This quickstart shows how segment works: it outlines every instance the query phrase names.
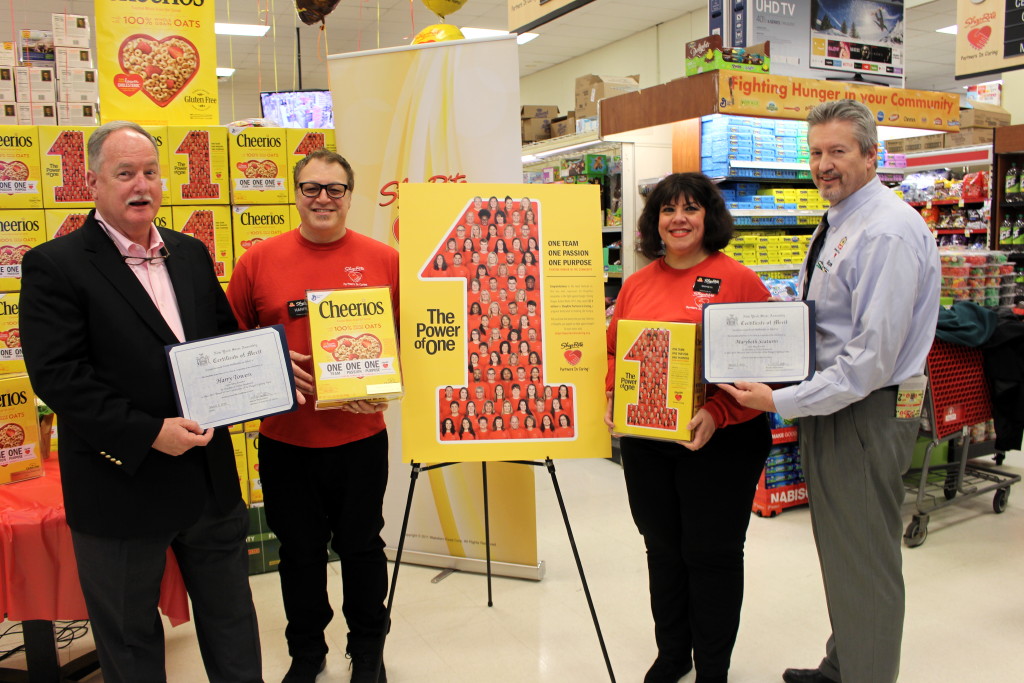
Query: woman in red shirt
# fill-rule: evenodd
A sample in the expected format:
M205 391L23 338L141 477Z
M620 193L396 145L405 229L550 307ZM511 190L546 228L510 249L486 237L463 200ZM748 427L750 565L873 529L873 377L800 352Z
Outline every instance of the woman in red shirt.
M533 415L529 414L525 417L524 426L524 430L527 438L542 438L541 430L537 428L536 421Z
M459 436L456 432L453 420L450 418L445 418L442 424L440 437L441 441L454 441L459 440Z
M505 429L503 417L499 415L494 417L491 433L491 437L493 440L502 439L509 439L509 432Z
M471 421L467 418L462 418L459 434L460 440L475 440L476 436Z
M570 418L565 413L561 413L558 417L558 425L555 429L554 434L556 438L570 438L574 435L574 431L572 428Z
M726 393L709 389L707 402L691 418L683 416L694 440L682 443L622 436L620 444L626 485L632 516L646 544L652 610L658 654L645 681L677 681L697 663L699 681L726 681L739 623L743 590L743 549L755 488L772 442L765 414L738 406ZM699 172L669 175L652 190L638 221L641 253L654 261L624 280L607 333L608 365L606 388L608 398L605 422L613 430L613 399L616 332L619 319L700 323L705 303L769 301L769 294L757 274L720 252L730 242L734 224L715 185ZM652 412L639 415L642 422L651 422Z

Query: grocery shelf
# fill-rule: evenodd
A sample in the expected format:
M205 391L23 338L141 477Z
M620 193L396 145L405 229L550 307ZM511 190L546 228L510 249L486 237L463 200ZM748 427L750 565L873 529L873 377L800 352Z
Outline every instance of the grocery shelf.
M811 216L820 217L825 214L825 209L819 210L781 209L745 209L741 210L728 210L733 217L753 217L757 216L772 217L801 216Z

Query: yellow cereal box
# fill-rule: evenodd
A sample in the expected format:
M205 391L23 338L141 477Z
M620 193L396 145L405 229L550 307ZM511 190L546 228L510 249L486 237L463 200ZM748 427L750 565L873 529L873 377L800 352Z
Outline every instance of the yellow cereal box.
M45 221L46 239L51 240L68 234L77 230L82 227L88 215L88 209L48 209L43 212Z
M219 126L197 127L167 126L167 133L170 176L170 205L193 204L230 204L227 139L227 129Z
M43 190L43 208L93 208L93 198L86 181L87 160L86 147L94 127L39 126L39 150Z
M19 312L20 294L16 292L0 293L0 374L22 373L26 371L20 337L19 324Z
M45 219L43 210L0 210L0 291L20 291L22 257L28 250L46 241Z
M22 374L0 377L0 485L38 477L43 474L41 463L39 429L35 396L27 375Z
M263 503L263 497L262 486L259 471L259 438L260 436L258 432L247 432L244 434L246 446L247 473L249 494L248 504L255 505Z
M307 129L287 128L287 146L288 158L286 162L287 171L285 178L285 183L288 189L288 202L295 203L295 190L292 172L296 163L316 149L325 148L331 151L336 151L335 133L334 129Z
M154 218L154 225L159 228L174 229L173 212L173 207L167 206L161 206Z
M235 262L251 247L259 242L288 231L293 228L291 210L289 205L258 205L245 206L232 205L233 242Z
M686 426L704 402L704 386L701 382L702 332L699 324L620 320L617 329L614 398L614 421L616 433L663 440L688 441L692 437Z
M335 290L307 290L308 319L310 324L317 409L337 408L347 402L360 399L383 401L401 397L403 392L390 290L387 286Z
M288 182L288 159L285 128L247 127L229 127L229 149L231 193L232 204L240 205L259 204L285 204L289 201Z
M153 136L156 142L161 173L162 197L162 201L163 205L169 206L171 202L170 182L171 172L170 156L168 148L169 144L167 126L143 126L143 128Z
M43 209L43 201L39 155L39 139L37 126L0 126L0 209Z
M173 206L172 211L173 226L176 231L191 235L204 243L213 259L215 272L219 280L226 282L230 279L234 263L231 231L230 206L209 206L205 207Z
M242 499L248 507L249 504L249 490L248 467L246 438L245 434L240 432L236 433L232 432L231 437L237 473L238 475Z

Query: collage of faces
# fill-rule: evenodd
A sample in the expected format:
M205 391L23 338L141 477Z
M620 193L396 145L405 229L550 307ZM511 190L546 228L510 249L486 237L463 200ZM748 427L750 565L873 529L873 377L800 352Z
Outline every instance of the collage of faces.
M465 278L467 290L466 305L467 362L465 387L445 387L439 391L440 437L441 441L570 438L574 436L573 389L565 385L544 385L539 254L538 204L527 198L491 197L486 201L476 196L447 236L424 274L428 277Z
M629 425L673 430L677 428L678 410L666 406L669 353L669 331L665 329L645 329L622 360L640 361L637 402L627 406L626 420Z

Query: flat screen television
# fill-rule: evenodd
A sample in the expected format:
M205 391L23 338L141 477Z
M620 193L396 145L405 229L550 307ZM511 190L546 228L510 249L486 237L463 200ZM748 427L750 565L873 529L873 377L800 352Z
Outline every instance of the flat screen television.
M904 76L904 8L902 0L811 0L810 35L811 45L809 66L813 68L851 72L859 74L898 77Z
M327 90L302 90L294 91L260 92L261 101L262 117L273 121L282 127L299 128L334 128L334 120L331 93Z

